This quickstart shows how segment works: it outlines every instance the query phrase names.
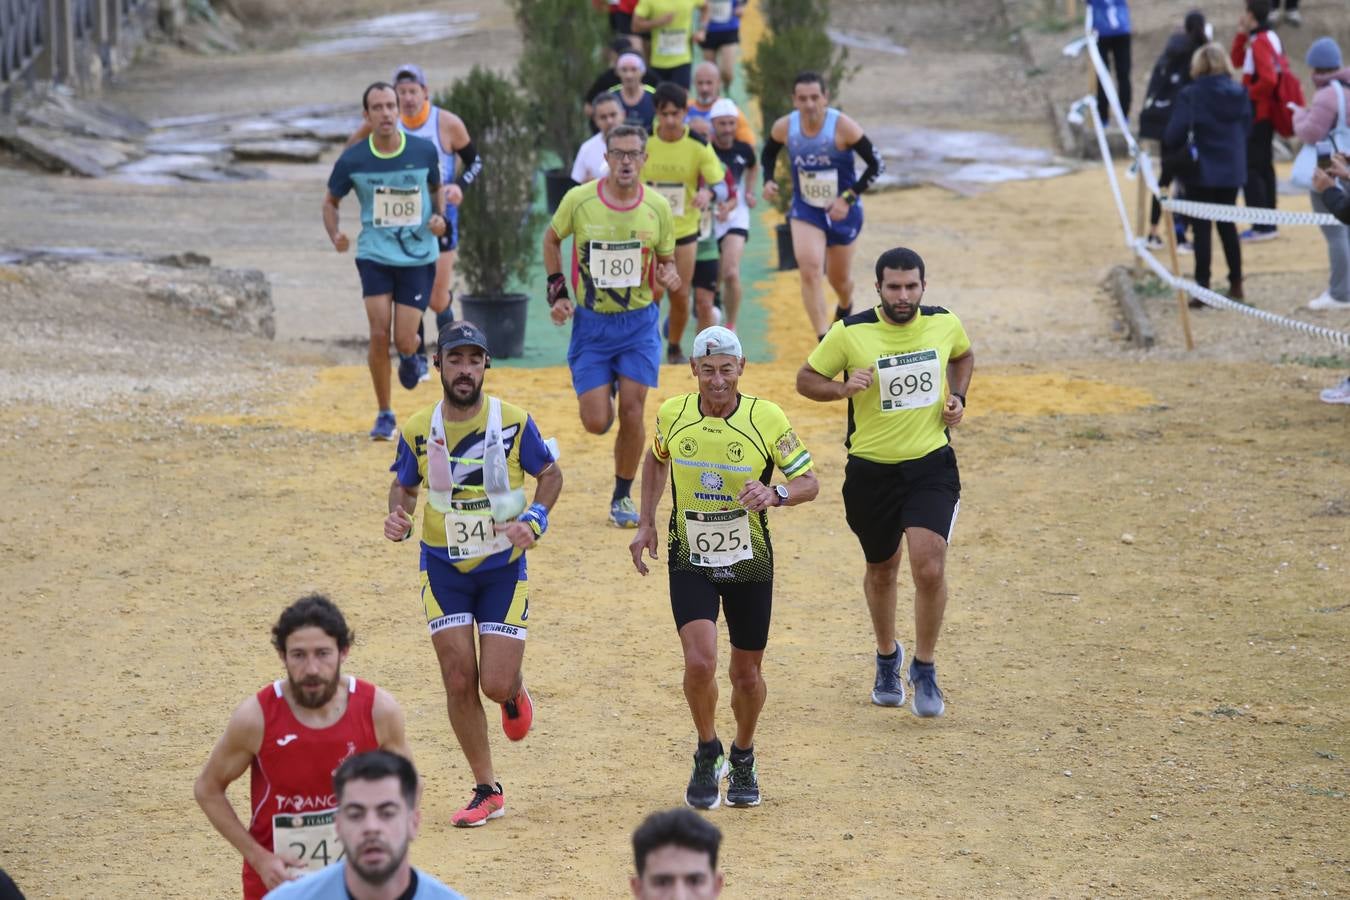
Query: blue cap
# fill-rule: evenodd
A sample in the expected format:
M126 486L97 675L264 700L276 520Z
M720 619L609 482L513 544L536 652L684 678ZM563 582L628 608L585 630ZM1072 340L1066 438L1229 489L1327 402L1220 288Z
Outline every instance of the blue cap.
M1335 40L1328 36L1324 36L1314 41L1307 52L1306 64L1315 69L1336 70L1342 68L1342 56L1341 51Z
M400 66L396 69L393 78L393 82L396 86L400 81L411 80L424 87L427 87L427 82L425 74L421 67L415 64L409 63Z

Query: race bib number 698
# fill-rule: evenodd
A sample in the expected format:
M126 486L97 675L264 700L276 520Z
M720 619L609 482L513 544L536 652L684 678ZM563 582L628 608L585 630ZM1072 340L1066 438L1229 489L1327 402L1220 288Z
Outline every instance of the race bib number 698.
M934 348L911 353L879 358L876 364L879 384L880 408L885 412L926 407L938 402L941 384L938 352Z

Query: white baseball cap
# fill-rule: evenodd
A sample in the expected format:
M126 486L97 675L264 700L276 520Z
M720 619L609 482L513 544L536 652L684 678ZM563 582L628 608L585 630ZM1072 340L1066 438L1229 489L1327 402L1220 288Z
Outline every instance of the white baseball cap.
M725 98L719 98L713 105L709 113L709 119L729 116L732 117L738 117L739 113L735 103L729 99Z
M696 359L716 355L728 355L743 359L742 345L736 334L725 327L715 325L707 328L698 333L693 342L692 358Z

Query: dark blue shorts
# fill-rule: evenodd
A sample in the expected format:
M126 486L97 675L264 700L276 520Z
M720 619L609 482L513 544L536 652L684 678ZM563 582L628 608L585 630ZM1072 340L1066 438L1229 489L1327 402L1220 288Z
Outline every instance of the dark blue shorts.
M845 219L836 222L829 219L826 210L808 205L794 198L789 214L789 219L797 219L821 229L825 232L828 246L848 245L854 242L860 234L863 223L863 211L861 202L854 203Z
M363 298L391 294L395 303L412 307L425 311L428 306L435 278L435 263L403 267L390 265L357 257L356 262L361 281Z
M484 571L477 569L462 573L451 563L428 551L423 547L421 556L422 598L431 634L447 628L477 624L480 634L497 634L522 640L526 640L528 613L528 583L526 558L523 554L516 561Z
M714 50L727 45L740 43L739 26L724 30L715 30L709 29L706 33L706 38L699 46L705 50Z
M621 376L651 387L657 386L661 359L662 341L658 325L659 309L655 303L638 309L617 313L597 313L584 307L578 307L575 311L568 354L574 389L578 395L602 385L608 385Z
M683 87L688 91L691 86L692 63L685 63L674 67L664 68L652 66L651 70L658 83L665 81L676 83Z
M438 238L439 253L444 253L457 249L458 241L458 207L447 204L444 216L447 223L446 233Z

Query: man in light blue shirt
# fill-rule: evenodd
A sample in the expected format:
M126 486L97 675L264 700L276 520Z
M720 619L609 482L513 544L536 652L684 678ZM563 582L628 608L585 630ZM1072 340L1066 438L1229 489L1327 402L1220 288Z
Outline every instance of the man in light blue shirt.
M397 754L379 750L348 757L334 774L334 790L339 804L335 826L344 851L339 861L318 872L284 884L266 895L271 900L463 900L462 896L410 864L407 851L420 826L418 776L411 762Z

